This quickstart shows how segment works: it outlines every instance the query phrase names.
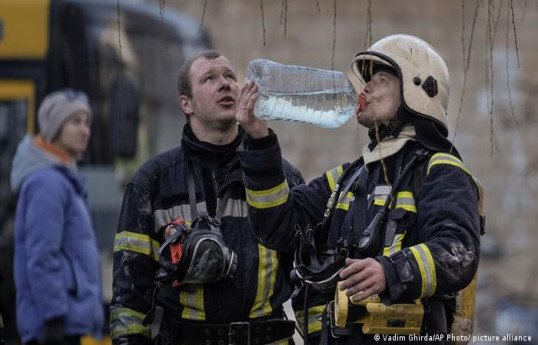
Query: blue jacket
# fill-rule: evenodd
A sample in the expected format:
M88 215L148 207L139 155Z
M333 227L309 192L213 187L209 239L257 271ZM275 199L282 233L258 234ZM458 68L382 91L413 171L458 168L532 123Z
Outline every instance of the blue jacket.
M68 166L52 155L34 145L31 137L26 137L19 146L13 164L11 175L12 190L19 193L15 229L15 277L18 330L23 343L41 338L46 321L57 318L64 318L64 336L84 335L89 334L100 337L103 324L102 289L100 260L86 200L86 194L80 178L77 174L74 166Z

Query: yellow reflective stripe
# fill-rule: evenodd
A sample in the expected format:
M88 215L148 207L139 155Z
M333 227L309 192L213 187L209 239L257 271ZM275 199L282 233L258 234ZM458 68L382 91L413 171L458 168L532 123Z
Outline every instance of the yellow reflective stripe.
M337 209L342 209L348 212L350 204L354 197L354 194L351 192L347 192L345 196L336 206Z
M380 206L384 206L386 199L387 201L388 195L376 195L374 201L374 205Z
M321 331L322 325L321 320L321 316L325 308L325 305L321 305L308 308L308 334L310 334ZM304 331L304 310L298 310L295 314L298 325L301 330Z
M276 251L267 248L259 244L258 245L259 258L258 273L258 283L255 301L250 314L250 318L254 318L266 316L271 316L272 310L270 299L274 292L274 288L276 280L276 274L278 266L278 260Z
M159 261L159 255L158 253L160 246L158 242L150 238L150 236L143 234L125 231L115 234L114 250L112 251L117 252L123 250L129 251L144 255L151 256L155 261Z
M460 168L470 175L472 175L469 170L465 167L462 161L455 156L449 154L443 153L435 153L431 158L429 162L427 170L427 174L429 174L431 168L436 165L441 164L446 164L456 166Z
M433 295L436 289L436 278L435 265L430 251L428 247L424 244L420 244L409 248L413 254L418 265L421 274L422 282L422 287L421 294L420 298L428 297Z
M277 186L267 190L256 191L246 188L246 195L248 204L256 208L261 209L275 207L284 204L287 200L289 196L289 189L286 179L284 182Z
M343 171L343 166L339 166L335 168L330 170L325 173L328 181L331 192L336 190L336 184L339 178L342 175Z
M181 317L185 319L203 321L206 317L204 307L204 292L202 284L188 284L181 287L180 296L180 304L183 308L182 312Z
M385 247L383 251L383 255L385 256L389 256L401 250L403 238L405 237L405 232L402 234L396 234L394 238L393 242L390 247Z
M402 208L408 211L412 212L417 213L417 209L416 207L414 198L411 192L407 191L402 192L398 192L397 197L396 204L396 208ZM380 206L384 206L386 201L388 197L387 195L376 195L374 201L374 205ZM390 205L389 208L393 208Z
M412 193L408 191L404 191L402 192L398 192L397 196L396 207L397 208L402 208L408 211L412 212L417 213L417 209L416 207L414 198Z
M114 339L122 336L134 334L140 334L149 337L151 336L150 330L149 326L145 326L142 324L145 314L136 311L128 308L119 308L111 311L110 319L111 325L111 337Z

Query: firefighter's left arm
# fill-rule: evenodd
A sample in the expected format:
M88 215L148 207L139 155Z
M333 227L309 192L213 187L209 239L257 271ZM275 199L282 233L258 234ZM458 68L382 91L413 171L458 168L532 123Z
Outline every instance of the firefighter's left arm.
M480 218L478 206L479 202L477 188L468 170L460 163L429 164L427 175L422 186L422 191L417 207L417 216L418 242L391 255L375 258L383 265L387 282L387 289L380 296L386 304L396 303L457 292L467 286L472 280L477 270L479 258Z

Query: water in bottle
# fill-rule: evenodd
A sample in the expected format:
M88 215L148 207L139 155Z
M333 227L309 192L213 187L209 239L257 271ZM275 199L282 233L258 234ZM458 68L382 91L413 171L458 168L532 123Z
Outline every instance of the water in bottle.
M307 67L283 65L265 59L258 59L250 62L246 76L247 80L254 80L258 85L258 99L255 105L254 112L257 117L268 120L279 120L309 123L326 128L335 128L341 126L357 113L359 98L353 86L343 72L316 69Z

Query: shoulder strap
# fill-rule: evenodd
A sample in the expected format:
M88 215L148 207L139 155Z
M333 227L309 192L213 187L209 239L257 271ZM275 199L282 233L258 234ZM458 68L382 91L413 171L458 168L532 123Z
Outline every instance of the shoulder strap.
M198 213L196 201L195 188L195 184L193 174L193 168L192 163L188 158L187 160L187 180L188 188L189 200L191 211L191 222L192 222L198 218Z
M364 172L360 174L358 181L358 185L356 189L355 196L354 200L350 208L350 212L352 212L352 218L353 222L351 234L348 234L348 237L352 235L351 243L356 243L356 242L366 227L367 225L367 221L366 217L367 213L367 193L368 195L367 185L368 171L365 169L360 169L360 171L364 170Z
M402 185L410 187L412 191L414 199L417 200L419 199L422 189L423 182L427 174L427 169L429 158L431 154L428 150L418 149L412 154L419 156L417 160L414 164L413 171L404 178L402 182Z
M347 167L339 178L336 184L335 190L333 190L331 195L327 203L322 222L320 223L323 228L328 224L329 224L335 207L337 204L337 197L339 202L351 187L353 183L357 178L362 168L355 170L363 161L362 157L353 162ZM349 180L344 187L345 191L346 192L342 193L342 188L344 181L346 181L351 172L356 171Z
M344 187L340 192L338 200L336 204L340 203L345 197L345 196L350 189L353 184L365 169L364 165L355 171L355 172L349 179L346 183Z

